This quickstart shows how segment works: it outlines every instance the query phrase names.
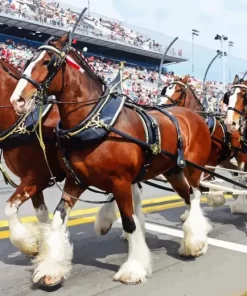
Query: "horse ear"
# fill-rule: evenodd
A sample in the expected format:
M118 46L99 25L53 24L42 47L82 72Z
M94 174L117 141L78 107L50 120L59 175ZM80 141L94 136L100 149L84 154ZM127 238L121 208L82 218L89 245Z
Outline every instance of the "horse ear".
M55 43L57 48L61 49L65 46L69 39L69 36L70 32L67 33L61 36L62 37L58 39Z
M189 79L189 75L187 75L183 78L183 82L184 84L188 83Z
M235 75L234 82L233 80L233 85L236 84L240 83L239 82L239 80L240 80L238 75Z

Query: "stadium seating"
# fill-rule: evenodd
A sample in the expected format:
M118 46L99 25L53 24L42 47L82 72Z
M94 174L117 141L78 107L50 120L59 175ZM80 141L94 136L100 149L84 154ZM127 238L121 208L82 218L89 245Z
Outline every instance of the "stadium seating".
M142 33L137 32L127 26L129 24L124 24L117 21L100 16L94 13L90 13L90 15L86 15L83 21L79 25L77 29L82 32L88 35L126 44L136 47L151 51L160 52L164 52L166 47L151 38L151 36L146 36ZM0 0L0 12L12 16L23 19L32 20L45 24L67 28L72 28L78 16L78 14L70 9L63 9L58 2L48 2L40 0ZM183 57L183 50L179 49L171 48L168 54L172 56Z
M144 104L157 103L157 98L158 92L157 88L158 78L158 72L147 69L142 69L132 66L134 67L125 67L124 76L129 76L130 78L124 84L124 92L133 98L137 103ZM0 42L0 57L6 59L14 64L17 68L22 69L26 61L31 58L36 51L36 48L31 48L25 45L17 44L13 42L6 43ZM104 78L107 83L114 79L118 71L119 63L112 60L103 59L92 56L88 58L89 62L93 65L98 75ZM221 88L221 83L213 81L207 81L208 95L211 97L216 97L216 93L218 93ZM202 81L195 78L190 78L190 84L200 98L202 94ZM161 78L163 85L167 85L168 83L172 82L175 76L180 77L182 76L172 73L168 73L166 74L161 74Z

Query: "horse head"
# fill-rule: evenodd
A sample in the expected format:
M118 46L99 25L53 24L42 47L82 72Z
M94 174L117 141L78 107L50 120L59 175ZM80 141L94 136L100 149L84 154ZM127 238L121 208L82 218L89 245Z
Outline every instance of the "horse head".
M187 85L189 81L189 75L184 76L183 78L175 77L174 81L169 84L168 86L164 87L161 93L162 96L164 96L162 99L162 105L165 104L170 105L168 104L176 105L180 105L184 99L186 95Z
M70 33L68 33L59 38L50 38L46 43L38 49L38 53L30 60L23 73L20 80L15 89L11 97L11 101L17 113L22 114L28 112L34 108L39 101L46 99L49 95L54 95L59 99L61 94L70 94L70 98L92 99L92 97L96 92L98 96L102 93L102 85L103 83L88 63L87 60L70 45Z
M234 79L232 87L230 92L225 93L223 100L223 103L227 105L228 106L226 116L225 123L229 132L236 132L240 130L242 123L243 117L245 117L247 102L247 80L240 80L238 75L236 75Z

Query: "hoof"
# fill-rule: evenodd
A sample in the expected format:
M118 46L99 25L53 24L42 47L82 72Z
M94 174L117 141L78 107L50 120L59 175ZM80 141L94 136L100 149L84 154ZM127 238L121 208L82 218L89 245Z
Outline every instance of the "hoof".
M18 231L11 231L10 229L10 242L25 255L29 257L35 257L38 255L39 251L39 242L41 239L40 235L41 236L39 227L37 223L24 223L19 225L19 227Z
M100 235L106 235L110 230L112 226L112 225L111 223L110 227L106 228L101 228L100 231Z
M189 215L189 210L186 210L180 217L181 221L184 222L186 221Z
M50 276L45 276L41 278L37 284L40 286L45 287L55 287L59 285L61 285L64 280L63 276L62 278L54 277L53 278Z
M104 235L108 233L108 232L111 228L113 224L117 219L116 207L116 203L114 200L111 204L103 205L101 209L97 212L96 219L94 223L94 228L97 235ZM109 199L112 195L111 193L108 198Z
M215 195L213 196L209 196L207 197L207 201L208 205L214 208L221 206L225 204L226 200L224 196L225 195Z
M188 242L185 244L183 240L182 242L178 252L180 256L187 257L198 257L205 254L207 252L208 246L207 242L203 241L193 242L193 245L192 242Z
M242 203L236 202L234 202L230 207L232 215L233 214L246 214L247 212L247 205Z
M106 235L109 231L111 228L113 223L110 223L109 220L107 224L105 220L105 223L103 225L96 219L95 223L94 224L94 228L97 235Z
M129 285L136 285L147 281L148 277L148 274L138 261L133 263L135 264L130 264L129 266L127 262L123 264L123 265L118 272L114 275L113 279L114 281L118 281L124 284Z
M121 237L119 237L125 241L128 241L126 232L124 231L123 230Z

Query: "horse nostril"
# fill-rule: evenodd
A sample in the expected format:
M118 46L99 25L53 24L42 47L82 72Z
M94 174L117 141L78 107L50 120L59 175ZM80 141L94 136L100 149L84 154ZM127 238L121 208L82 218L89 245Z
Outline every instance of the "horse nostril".
M233 122L232 125L235 126L236 124L236 122Z
M17 102L18 107L19 106L21 106L25 105L25 100L21 97L19 97L16 102Z

